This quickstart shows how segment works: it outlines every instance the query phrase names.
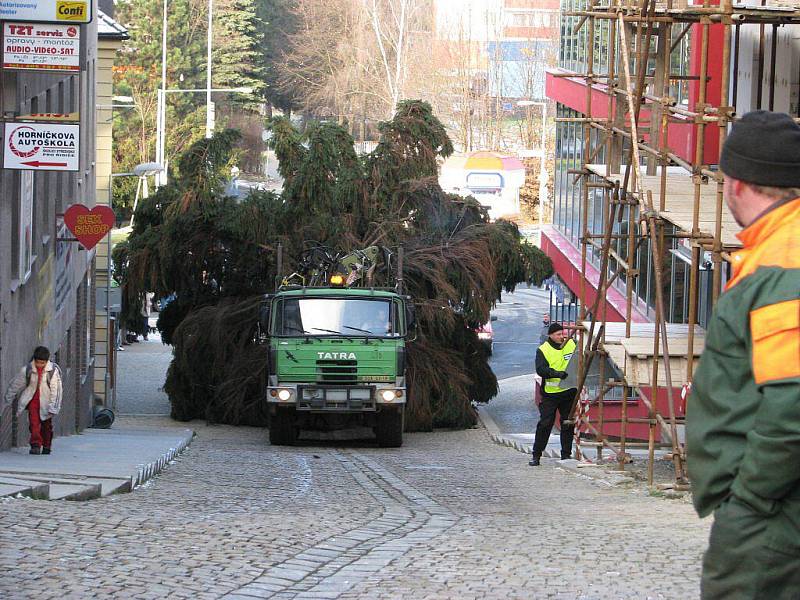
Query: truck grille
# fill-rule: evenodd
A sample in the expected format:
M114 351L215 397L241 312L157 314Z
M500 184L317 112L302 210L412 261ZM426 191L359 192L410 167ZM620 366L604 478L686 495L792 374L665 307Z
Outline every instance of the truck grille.
M357 360L316 360L316 368L317 382L324 383L346 384L352 385L357 383Z
M371 386L332 386L328 385L312 386L300 385L298 389L298 397L297 410L318 412L322 411L375 412L375 405L374 392Z

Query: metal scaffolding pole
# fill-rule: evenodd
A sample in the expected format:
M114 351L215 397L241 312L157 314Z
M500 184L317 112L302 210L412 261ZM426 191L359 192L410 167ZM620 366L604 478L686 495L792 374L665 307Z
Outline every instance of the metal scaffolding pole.
M736 119L734 98L738 83L737 70L730 67L739 64L739 31L743 24L771 25L800 24L800 9L780 10L733 6L732 0L673 8L672 0L612 0L606 7L590 1L585 9L563 13L580 19L572 31L573 35L585 27L585 73L559 73L565 77L583 77L586 85L585 116L557 119L557 123L579 123L583 132L584 151L580 170L569 171L581 182L581 319L578 394L571 414L577 428L593 436L598 460L602 460L604 447L614 451L620 471L629 459L626 449L643 445L629 440L629 424L648 425L648 483L654 484L655 449L668 447L674 465L676 489L686 489L685 453L678 430L683 421L675 406L676 391L690 385L700 336L700 267L705 251L711 251L711 302L715 302L721 292L726 261L730 261L730 246L725 246L723 175L705 164L708 126L716 126L721 148L730 123ZM625 286L624 339L631 340L642 330L652 336L652 358L645 381L630 369L635 355L618 362L621 378L606 382L606 362L610 356L605 295L614 284ZM692 252L688 267L687 329L681 330L687 353L670 351L676 329L670 329L670 308L666 301L668 245L675 244L686 239ZM674 73L673 55L689 33L699 54L699 73ZM690 189L690 222L676 221L666 230L674 184ZM651 329L633 328L635 289L649 284L647 295L655 316ZM694 148L690 162L669 147L668 129L675 124L690 125ZM595 357L601 360L598 391L589 402L595 407L594 423L580 401ZM596 297L589 307L587 284L590 251L599 267ZM722 60L709 73L709 52L712 33L722 32ZM589 202L602 195L602 233L589 225ZM694 86L695 105L681 105L673 87L686 81ZM619 418L607 416L607 392L622 388ZM604 118L593 115L593 90L604 89L608 100ZM773 102L776 72L774 34L769 73L769 101ZM647 408L647 417L631 415L627 407L631 397ZM708 83L721 86L719 106L709 104ZM766 39L761 38L758 61L761 75L765 74ZM596 36L598 23L610 33L606 48ZM649 281L639 281L643 258L649 262ZM606 428L615 424L620 444L614 443ZM607 57L607 68L595 61L597 49ZM675 167L685 170L686 184L676 178ZM604 171L592 164L602 150ZM672 361L686 361L676 376ZM615 223L625 224L627 231L615 232ZM659 400L659 388L666 392L666 401ZM679 34L673 38L673 26L680 25ZM642 159L646 157L647 173L643 173ZM713 206L713 225L707 223Z

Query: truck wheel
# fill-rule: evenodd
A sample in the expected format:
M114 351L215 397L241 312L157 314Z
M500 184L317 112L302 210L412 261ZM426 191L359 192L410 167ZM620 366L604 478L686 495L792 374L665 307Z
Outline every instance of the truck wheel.
M403 439L404 419L404 407L401 406L397 407L383 407L381 411L376 415L377 419L376 424L375 431L379 447L389 448L390 447L401 447Z
M295 425L295 409L292 407L276 407L276 411L274 415L270 415L269 430L269 440L272 445L294 445L297 438L297 429Z

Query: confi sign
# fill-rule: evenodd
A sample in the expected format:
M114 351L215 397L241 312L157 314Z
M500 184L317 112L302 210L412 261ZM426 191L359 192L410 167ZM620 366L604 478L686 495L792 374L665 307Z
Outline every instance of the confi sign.
M80 72L80 29L78 25L7 23L3 24L3 67L7 69L25 69Z
M30 21L41 22L56 22L89 23L92 18L92 5L91 0L0 0L0 20Z
M73 125L42 123L6 123L3 136L3 168L10 169L56 171L79 171L79 149L80 125Z

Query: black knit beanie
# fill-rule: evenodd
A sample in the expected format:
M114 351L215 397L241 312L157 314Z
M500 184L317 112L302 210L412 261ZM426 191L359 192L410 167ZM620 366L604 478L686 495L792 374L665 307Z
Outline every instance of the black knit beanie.
M549 325L548 330L548 335L564 329L562 325L560 323L554 322Z
M775 187L800 187L800 125L796 124L788 114L757 110L746 114L734 124L722 149L719 166L724 174L742 181L759 185Z

